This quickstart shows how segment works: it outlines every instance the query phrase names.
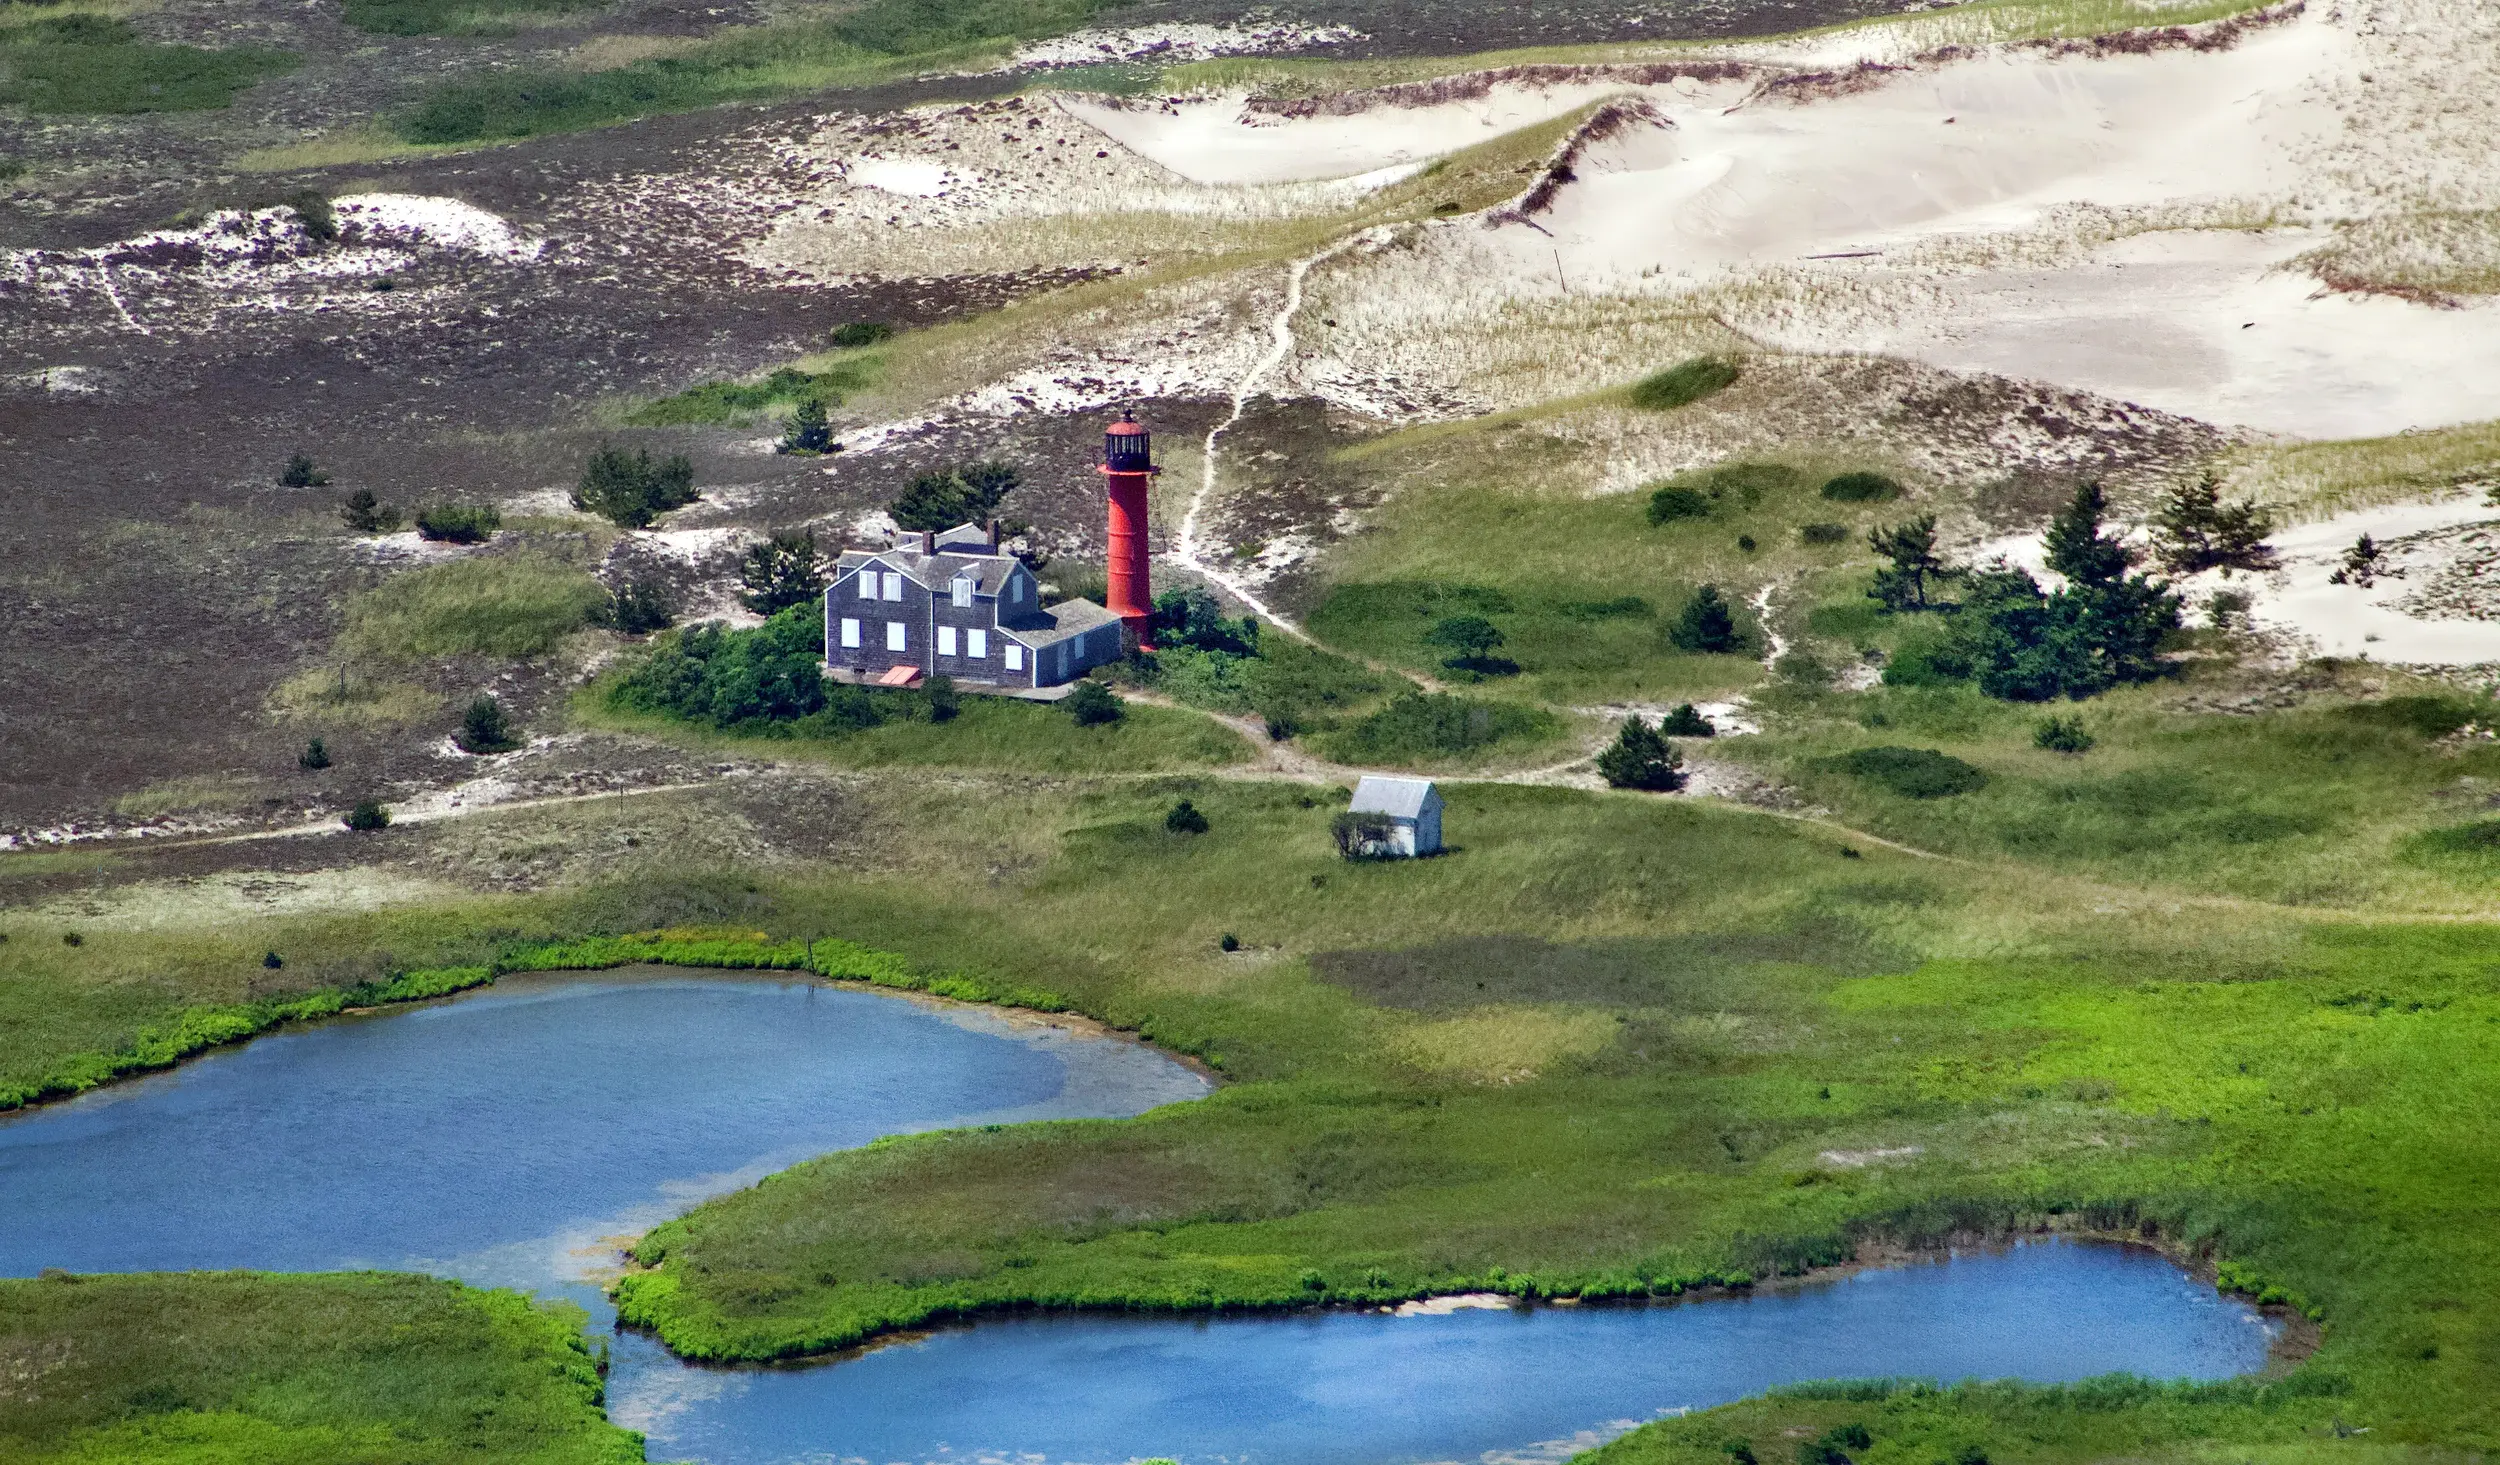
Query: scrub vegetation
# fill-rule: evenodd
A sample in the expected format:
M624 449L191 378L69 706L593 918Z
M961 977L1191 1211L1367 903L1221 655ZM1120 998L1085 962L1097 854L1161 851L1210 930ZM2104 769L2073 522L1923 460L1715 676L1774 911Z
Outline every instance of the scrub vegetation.
M832 18L801 16L761 26L737 27L678 51L591 73L537 66L442 83L393 118L393 130L407 143L434 144L508 140L644 116L846 85L872 84L940 66L994 57L1016 40L1074 30L1100 9L1099 0L874 0ZM375 0L375 9L416 11L429 17L451 9L439 0ZM497 9L523 8L506 0Z

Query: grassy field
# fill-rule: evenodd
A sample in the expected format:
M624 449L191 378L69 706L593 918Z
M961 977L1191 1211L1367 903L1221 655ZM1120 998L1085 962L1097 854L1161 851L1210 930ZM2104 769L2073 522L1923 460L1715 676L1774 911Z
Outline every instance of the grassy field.
M489 958L526 934L633 930L709 916L785 938L853 937L933 968L1008 977L1217 1065L1234 1081L1212 1100L1129 1123L1076 1123L914 1138L818 1161L651 1232L623 1303L688 1353L752 1357L819 1348L930 1315L1033 1300L1191 1309L1490 1286L1527 1294L1672 1292L1844 1258L1863 1237L1910 1241L2044 1223L2149 1233L2323 1316L2327 1342L2293 1390L2093 1401L2090 1428L2057 1435L2062 1396L2019 1390L1847 1403L1907 1446L1958 1430L2002 1460L2058 1459L2119 1438L2143 1458L2185 1460L2295 1437L2338 1417L2373 1427L2368 1445L2500 1441L2492 1399L2491 1099L2457 1075L2491 1072L2500 1008L2489 985L2500 938L2481 926L2312 922L2252 903L2210 903L2182 922L2178 896L2100 889L2015 864L1965 865L1900 855L1797 822L1647 797L1451 784L1448 856L1409 864L1345 865L1328 842L1333 800L1289 785L1181 779L931 788L869 822L908 824L917 860L739 873L670 868L594 889L188 932L92 926L76 948L17 922L0 956L5 1064L22 1070L162 1006L252 983L261 946L287 948L290 985L373 965ZM1842 1406L1787 1396L1741 1407L1762 1439ZM1171 834L1161 815L1180 796L1208 813L1207 834ZM1822 1152L1915 1147L1914 1159L1853 1169ZM1695 1426L1671 1424L1615 1448L1675 1452Z
M1339 453L1342 472L1397 487L1365 532L1334 551L1309 627L1329 644L1415 671L1449 678L1448 653L1425 639L1446 616L1481 615L1505 637L1498 653L1518 670L1494 679L1518 695L1564 704L1718 698L1760 682L1763 630L1743 604L1766 584L1782 586L1784 600L1866 554L1864 531L1906 513L1899 503L1835 503L1818 492L1826 478L1869 464L1810 453L1745 459L1739 468L1664 477L1626 492L1592 492L1597 455L1568 427L1587 407L1562 403L1549 412L1514 414L1398 433ZM1706 583L1737 604L1742 647L1735 655L1679 651L1666 632L1683 605ZM1657 521L1650 506L1662 489L1686 512ZM1818 544L1803 533L1815 524L1832 525L1839 538Z
M0 1458L29 1465L169 1465L310 1465L351 1460L376 1465L421 1465L486 1459L547 1465L619 1465L643 1460L640 1437L607 1424L601 1411L602 1384L581 1335L581 1310L425 1278L382 1274L279 1276L245 1273L195 1273L0 1281Z

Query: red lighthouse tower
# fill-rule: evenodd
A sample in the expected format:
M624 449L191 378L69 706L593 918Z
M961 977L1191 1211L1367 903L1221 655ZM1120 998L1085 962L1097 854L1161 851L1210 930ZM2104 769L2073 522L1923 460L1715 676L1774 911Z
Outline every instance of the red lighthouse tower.
M1161 471L1152 465L1149 432L1126 410L1107 430L1103 466L1108 496L1108 609L1123 620L1123 640L1131 647L1146 647L1150 633L1152 610L1149 565L1148 491L1152 477Z

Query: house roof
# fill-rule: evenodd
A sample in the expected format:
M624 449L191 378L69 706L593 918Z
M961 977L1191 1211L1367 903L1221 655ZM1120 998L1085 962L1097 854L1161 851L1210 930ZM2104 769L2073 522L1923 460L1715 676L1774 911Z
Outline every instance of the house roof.
M997 596L1019 563L1011 553L940 552L926 555L915 549L898 548L844 551L837 559L836 579L850 574L873 561L906 574L927 590L943 590L959 575L969 575L975 580L975 594ZM980 542L986 545L985 533Z
M1351 812L1381 814L1396 818L1418 819L1426 808L1441 801L1431 780L1366 775L1360 779L1349 808Z
M1107 624L1118 624L1119 617L1090 600L1072 599L1041 609L1030 618L1013 625L1002 624L1000 629L1022 643L1038 649Z

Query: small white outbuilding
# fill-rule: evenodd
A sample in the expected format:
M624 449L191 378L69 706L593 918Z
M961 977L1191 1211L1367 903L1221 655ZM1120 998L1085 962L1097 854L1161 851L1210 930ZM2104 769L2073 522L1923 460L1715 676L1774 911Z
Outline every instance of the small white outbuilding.
M1437 854L1442 848L1442 798L1431 780L1366 775L1359 780L1348 812L1383 816L1392 829L1385 848L1369 852L1401 858Z

